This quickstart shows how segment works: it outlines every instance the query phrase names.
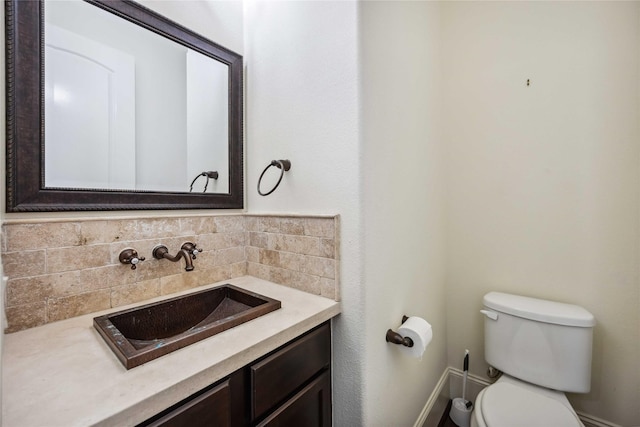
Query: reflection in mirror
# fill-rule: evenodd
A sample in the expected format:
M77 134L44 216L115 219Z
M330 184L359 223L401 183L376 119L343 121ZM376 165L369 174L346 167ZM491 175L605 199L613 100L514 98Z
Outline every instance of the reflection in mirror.
M41 211L163 209L243 208L242 57L132 1L127 0L41 1L6 0L5 4L7 84L7 212Z
M45 186L55 188L113 189L180 192L191 191L190 182L204 171L218 171L218 179L197 181L193 191L220 193L228 193L228 66L220 62L87 3L79 1L46 0L45 5Z

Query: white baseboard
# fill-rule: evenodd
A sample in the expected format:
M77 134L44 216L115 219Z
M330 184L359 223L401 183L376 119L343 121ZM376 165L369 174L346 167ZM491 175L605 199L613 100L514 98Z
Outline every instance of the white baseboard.
M444 410L445 410L449 400L449 372L450 368L445 368L445 369L414 425L414 427L436 427Z
M576 411L580 419L586 427L622 427L622 426L587 414L581 413L583 412Z
M463 373L461 370L450 367L446 367L442 375L420 414L413 427L437 427L441 417L445 410L450 399L461 396ZM492 384L480 376L468 374L466 393L466 398L474 402L478 394L482 389ZM577 412L580 419L586 427L622 427L619 425L581 412Z

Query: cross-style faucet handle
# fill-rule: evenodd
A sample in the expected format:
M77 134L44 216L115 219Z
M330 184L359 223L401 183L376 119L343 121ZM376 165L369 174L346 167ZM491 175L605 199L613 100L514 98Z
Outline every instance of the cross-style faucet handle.
M196 259L197 255L202 252L202 249L198 248L197 247L195 243L190 242L186 242L182 245L181 249L183 249L187 251L191 254L192 259Z
M124 264L130 264L132 271L136 269L138 263L145 260L145 257L139 256L136 250L131 248L122 250L119 256L119 261Z

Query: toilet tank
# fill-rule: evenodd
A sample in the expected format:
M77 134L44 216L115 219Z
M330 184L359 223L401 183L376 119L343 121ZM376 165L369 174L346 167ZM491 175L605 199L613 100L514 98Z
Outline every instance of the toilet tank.
M515 295L497 292L490 292L483 297L485 321L485 359L492 366L512 376L534 384L560 391L585 393L590 391L592 348L592 335L595 319L593 315L580 306Z

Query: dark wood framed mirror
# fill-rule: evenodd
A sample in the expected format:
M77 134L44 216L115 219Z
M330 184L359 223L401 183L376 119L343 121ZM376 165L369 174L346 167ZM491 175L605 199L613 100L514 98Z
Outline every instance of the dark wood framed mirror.
M202 184L192 193L188 187L194 172L187 172L179 187L185 190L141 189L136 186L107 188L87 186L48 185L45 172L47 139L45 109L45 3L41 0L35 1L7 0L5 4L6 54L6 211L10 212L184 209L243 209L243 65L241 56L134 2L125 0L85 0L83 4L89 5L145 30L156 34L207 58L229 67L224 79L228 81L225 101L226 139L227 170L222 167L223 178L229 179L221 192L201 192ZM151 166L149 176L161 177L170 171L172 164ZM160 152L168 148L156 144L150 151ZM70 154L76 150L61 148L57 154ZM184 142L177 140L171 144L178 146ZM82 162L75 159L70 168ZM202 172L199 168L195 176Z

